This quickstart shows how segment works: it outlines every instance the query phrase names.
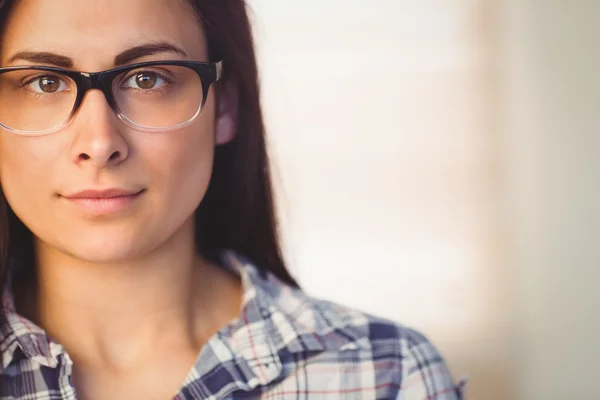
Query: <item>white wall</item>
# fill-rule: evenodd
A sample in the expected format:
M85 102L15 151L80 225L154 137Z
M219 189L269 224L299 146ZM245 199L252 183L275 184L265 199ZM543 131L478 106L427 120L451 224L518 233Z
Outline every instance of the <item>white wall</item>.
M509 374L511 328L506 298L508 294L503 232L499 229L502 207L497 139L492 128L495 122L487 47L488 31L482 20L482 0L305 0L301 2L274 0L252 0L262 76L264 105L274 158L278 166L278 191L287 259L305 288L313 294L382 315L424 331L441 348L456 376L470 374L469 395L476 399L504 399L512 397L512 383Z
M600 337L600 107L600 1L559 1L511 0L506 2L503 15L504 61L506 76L504 91L507 106L506 153L514 226L515 300L513 305L520 322L521 334L517 363L520 398L529 400L580 399L599 399Z
M278 190L287 258L309 292L397 320L425 331L442 349L456 375L470 373L469 399L599 399L600 347L595 344L600 335L600 242L600 2L592 0L305 0L297 3L278 0L250 0L254 10L263 80L263 95L274 158L278 165Z

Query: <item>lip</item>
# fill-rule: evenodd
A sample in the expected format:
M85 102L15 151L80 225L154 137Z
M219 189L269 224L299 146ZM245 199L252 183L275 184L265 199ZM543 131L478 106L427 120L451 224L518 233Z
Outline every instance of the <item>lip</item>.
M132 196L141 193L141 190L135 191L117 188L108 188L110 189L96 190L86 190L71 194L62 196L70 200L75 199L104 199L111 198Z
M99 190L86 190L75 193L61 196L66 200L79 208L87 214L96 215L106 215L120 211L132 205L146 190L139 190L135 191L117 188L110 188Z

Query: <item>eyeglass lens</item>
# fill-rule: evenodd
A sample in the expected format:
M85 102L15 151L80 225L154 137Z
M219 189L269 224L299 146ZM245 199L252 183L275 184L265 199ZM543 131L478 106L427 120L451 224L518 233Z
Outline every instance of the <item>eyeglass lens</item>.
M193 69L182 66L156 65L125 72L115 77L112 83L113 95L120 114L134 124L141 127L157 129L171 127L187 122L196 116L203 102L203 86L199 76ZM77 86L71 78L61 73L29 69L12 71L0 75L0 122L10 129L27 132L36 132L54 129L68 120L73 110L77 96Z

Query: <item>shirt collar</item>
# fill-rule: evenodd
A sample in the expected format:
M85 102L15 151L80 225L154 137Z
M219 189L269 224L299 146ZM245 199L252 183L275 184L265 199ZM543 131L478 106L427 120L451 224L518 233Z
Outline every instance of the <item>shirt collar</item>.
M56 343L50 340L44 330L32 322L18 314L15 307L11 283L11 268L10 268L4 289L2 299L2 312L4 319L0 326L0 352L1 356L0 363L4 369L21 354L24 357L34 360L41 365L54 368L58 363L57 356L61 353L62 347Z
M240 317L216 333L203 348L194 367L185 381L192 382L209 373L214 363L204 359L217 357L219 361L233 361L247 378L239 382L240 389L251 390L260 385L266 385L280 377L283 371L282 357L288 357L295 353L317 353L330 349L342 350L346 348L370 347L366 334L354 325L347 313L337 313L334 305L329 303L322 307L298 289L287 286L271 274L262 271L247 259L233 251L227 250L220 253L220 266L241 277L243 290L243 302ZM0 327L0 348L2 368L5 368L20 357L31 359L42 365L53 368L57 366L61 355L68 357L61 346L49 338L43 329L16 313L9 277L2 301L3 312L6 320Z
M269 301L260 288L260 273L248 260L232 251L223 251L220 255L221 266L240 277L242 281L243 293L242 312L240 318L224 328L218 336L222 340L227 340L233 354L241 356L257 379L259 384L263 384L276 378L281 373L281 365L271 335L275 331L269 319ZM35 361L42 365L53 368L58 365L58 357L64 348L50 339L44 330L16 312L12 287L11 271L10 267L2 298L2 310L5 320L0 326L0 361L3 369L17 359L24 357ZM265 369L266 364L269 368Z
M315 354L325 351L341 351L360 348L370 349L371 345L363 324L357 323L356 318L364 318L360 313L354 314L333 303L316 301L299 289L284 284L272 274L262 271L250 261L242 256L231 251L223 253L221 264L241 277L245 289L242 312L237 324L225 341L230 343L233 353L242 357L256 378L249 380L250 390L258 385L267 385L281 375L285 361L281 358L291 357L294 353Z

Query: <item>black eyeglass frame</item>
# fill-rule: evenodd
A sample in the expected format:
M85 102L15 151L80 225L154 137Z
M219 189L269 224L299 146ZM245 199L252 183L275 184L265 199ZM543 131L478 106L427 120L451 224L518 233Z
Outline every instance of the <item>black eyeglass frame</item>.
M223 75L223 62L202 62L175 60L173 61L154 61L132 64L99 72L89 73L55 67L43 66L20 66L0 68L0 75L14 71L27 70L59 73L72 79L76 83L77 92L74 105L68 117L61 124L54 128L42 131L24 131L11 128L5 125L0 120L0 125L8 131L18 134L30 136L40 136L58 132L71 122L79 109L87 92L95 88L102 91L109 105L121 121L133 128L149 132L162 132L181 128L190 124L198 118L205 104L211 85L221 79ZM171 66L180 66L189 68L195 71L201 80L203 93L202 101L196 113L189 120L171 127L161 128L152 128L139 125L127 118L119 108L113 93L113 81L115 77L132 70L160 65Z

